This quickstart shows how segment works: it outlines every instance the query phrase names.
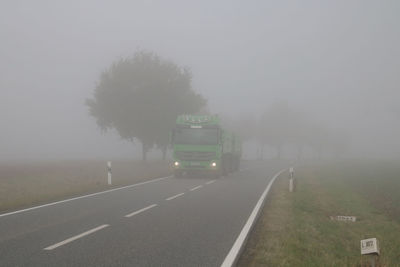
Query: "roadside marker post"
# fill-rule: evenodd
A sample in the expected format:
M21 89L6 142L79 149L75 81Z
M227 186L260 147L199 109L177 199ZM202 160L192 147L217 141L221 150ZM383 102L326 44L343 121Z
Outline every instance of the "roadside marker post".
M293 179L290 179L289 182L289 192L293 192L294 190L294 184Z
M290 167L289 172L289 192L293 192L294 190L294 168L292 167Z
M378 258L380 254L380 249L378 240L375 238L371 238L367 239L361 240L361 255L364 256L364 255L369 256L370 266L374 267L377 266ZM362 266L364 266L363 263Z
M111 161L109 161L107 162L108 178L108 185L111 185L112 183L112 176L111 165Z

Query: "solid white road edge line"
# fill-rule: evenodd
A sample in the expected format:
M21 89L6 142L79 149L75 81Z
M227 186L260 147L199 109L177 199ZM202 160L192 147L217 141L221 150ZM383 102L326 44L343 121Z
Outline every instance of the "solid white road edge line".
M204 186L201 185L197 186L193 188L190 189L190 191L194 191L203 187Z
M212 180L205 183L208 184L206 185L214 183L216 180Z
M142 209L139 210L131 213L127 215L124 216L128 218L138 214L152 208L157 206L157 204L152 204L154 205L151 205Z
M52 250L56 248L64 245L74 241L78 239L93 233L109 226L108 224L105 224L98 227L94 228L90 230L75 236L67 239L61 242L55 244L48 247L44 248L44 250Z
M239 235L224 261L221 265L221 267L229 267L233 266L236 262L241 251L242 250L249 233L258 216L261 209L264 203L266 197L273 183L280 174L285 171L285 169L278 172L271 180L267 186L265 190L258 201L246 223L242 229Z
M54 202L38 206L36 206L29 208L15 211L7 213L1 214L0 213L0 218L3 217L11 215L29 211L37 209L55 205L80 199L90 197L107 193L115 191L124 189L138 186L163 180L169 178L173 177L172 176L169 176L165 177L157 178L155 179L130 185L112 189L95 193L90 194L72 198L64 200Z
M168 201L176 198L181 196L185 194L186 193L182 193L175 195L166 199Z

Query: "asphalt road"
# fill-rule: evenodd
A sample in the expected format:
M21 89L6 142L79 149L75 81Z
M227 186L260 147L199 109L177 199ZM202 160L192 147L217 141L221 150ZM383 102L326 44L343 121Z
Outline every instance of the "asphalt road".
M273 175L286 166L282 163L249 163L240 171L215 180L208 178L195 177L178 179L170 177L152 182L57 204L0 217L0 266L220 266L238 236L254 207Z

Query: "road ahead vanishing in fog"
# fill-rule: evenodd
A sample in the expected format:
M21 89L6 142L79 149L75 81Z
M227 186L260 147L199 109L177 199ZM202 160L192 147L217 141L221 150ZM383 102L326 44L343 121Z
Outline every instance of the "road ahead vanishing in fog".
M178 179L171 177L113 191L14 214L0 216L0 266L219 266L227 255L260 197L274 174L286 166L282 163L259 163L244 163L241 171L215 180L208 178L182 178Z

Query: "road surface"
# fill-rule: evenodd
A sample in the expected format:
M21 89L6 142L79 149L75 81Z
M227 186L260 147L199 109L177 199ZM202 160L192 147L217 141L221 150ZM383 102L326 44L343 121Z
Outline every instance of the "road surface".
M241 171L215 180L208 178L195 177L178 179L170 177L134 186L12 214L0 216L0 266L220 266L231 248L268 183L275 173L285 167L282 163L247 163Z

